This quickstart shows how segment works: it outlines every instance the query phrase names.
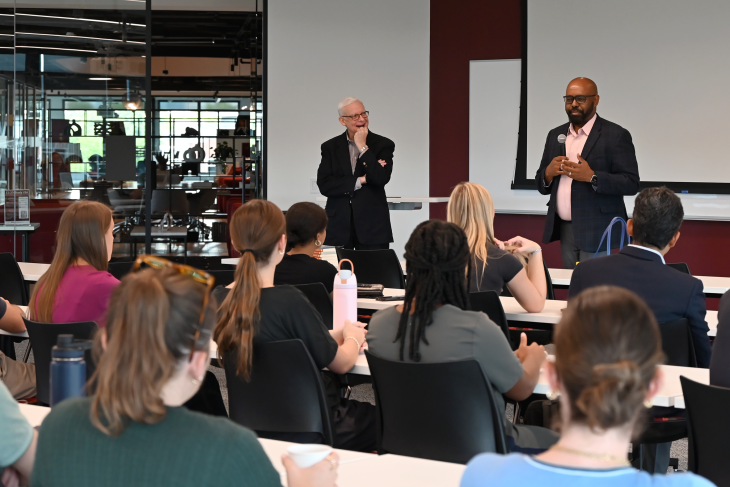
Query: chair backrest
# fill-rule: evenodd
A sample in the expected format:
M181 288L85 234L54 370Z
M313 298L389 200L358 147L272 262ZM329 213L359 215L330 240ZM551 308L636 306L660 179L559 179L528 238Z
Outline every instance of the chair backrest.
M405 282L401 265L394 250L390 249L376 250L351 250L340 248L336 248L338 262L343 259L348 259L353 262L358 283L381 284L386 288L405 289ZM349 268L349 264L345 263L342 268Z
M315 283L299 285L294 286L301 290L311 303L320 314L324 323L329 330L333 329L333 304L329 294L324 285L320 282Z
M234 282L235 276L235 270L207 270L205 271L215 278L215 285L221 285L225 287ZM219 305L222 303L218 303Z
M389 361L365 351L372 376L377 410L378 454L390 453L433 460L465 464L477 454L485 452L507 453L503 428L503 415L497 409L491 386L477 361L473 360L426 364Z
M108 272L117 279L120 280L127 274L130 272L134 263L133 261L117 261L113 262L108 262Z
M267 437L267 433L318 433L321 437L321 443L331 445L333 440L327 402L320 373L302 341L298 339L256 344L253 353L250 383L237 375L237 356L235 352L225 354L223 359L229 397L229 415L232 420L257 432L260 437Z
M152 213L164 213L169 212L175 215L187 214L189 211L189 204L186 192L181 189L156 189L152 191L151 209Z
M726 413L730 408L730 389L701 384L680 375L687 415L689 447L688 462L689 470L706 478L717 485L730 485L730 464L727 460L727 433L730 429L730 417Z
M508 342L512 347L509 330L508 322L499 297L495 291L486 291L482 292L469 293L470 303L471 310L480 311L484 313L502 330L506 337Z
M688 320L684 318L670 322L660 323L659 327L662 340L662 347L667 359L667 365L689 367L697 367L697 362Z
M546 286L546 300L555 300L555 296L553 286L552 280L547 266L543 260L544 272L545 270Z
M0 296L15 305L28 306L28 297L23 275L13 254L8 252L0 253L0 290Z
M666 265L677 270L686 274L691 275L688 265L689 264L683 263L667 263Z
M51 350L57 343L58 336L62 334L71 334L77 339L92 339L98 329L96 322L84 322L59 324L47 323L39 323L24 319L34 357L36 376L37 398L39 402L50 404L50 374ZM87 379L91 377L96 368L92 359L91 350L87 350L85 356Z

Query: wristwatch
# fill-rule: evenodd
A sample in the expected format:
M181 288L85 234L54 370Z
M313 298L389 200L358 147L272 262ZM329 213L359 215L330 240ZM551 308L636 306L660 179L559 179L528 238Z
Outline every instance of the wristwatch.
M365 145L360 149L360 154L361 154L369 148L367 147L369 146Z
M591 185L598 187L597 186L598 182L597 178L597 174L596 176L595 172L590 181Z

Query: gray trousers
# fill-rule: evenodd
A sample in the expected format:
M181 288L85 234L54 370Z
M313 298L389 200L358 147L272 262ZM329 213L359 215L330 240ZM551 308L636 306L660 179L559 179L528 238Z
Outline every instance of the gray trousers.
M571 221L561 221L560 226L560 233L561 251L564 269L574 269L578 263L590 259L594 257L595 252L587 252L580 249L576 245ZM608 255L605 250L597 254L596 257Z
M0 378L15 399L22 399L34 396L36 393L36 384L35 365L10 359L4 353L0 352Z

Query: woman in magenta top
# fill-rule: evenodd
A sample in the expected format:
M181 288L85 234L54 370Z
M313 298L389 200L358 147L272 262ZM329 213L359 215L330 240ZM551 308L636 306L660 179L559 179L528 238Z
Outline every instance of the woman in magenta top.
M56 239L56 251L50 268L39 280L34 289L29 305L34 320L47 323L60 323L93 321L103 327L111 293L120 282L107 272L108 262L111 258L113 247L113 231L114 225L111 210L101 203L88 201L79 201L72 204L66 209L61 217Z

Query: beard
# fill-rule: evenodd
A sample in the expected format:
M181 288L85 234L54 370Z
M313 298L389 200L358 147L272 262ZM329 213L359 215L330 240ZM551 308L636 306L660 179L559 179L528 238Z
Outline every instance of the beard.
M570 113L574 110L573 107L566 110L569 120L573 125L577 125L581 126L585 124L592 116L594 105L592 104L591 106L586 108L578 107L574 108L579 112L576 114Z

